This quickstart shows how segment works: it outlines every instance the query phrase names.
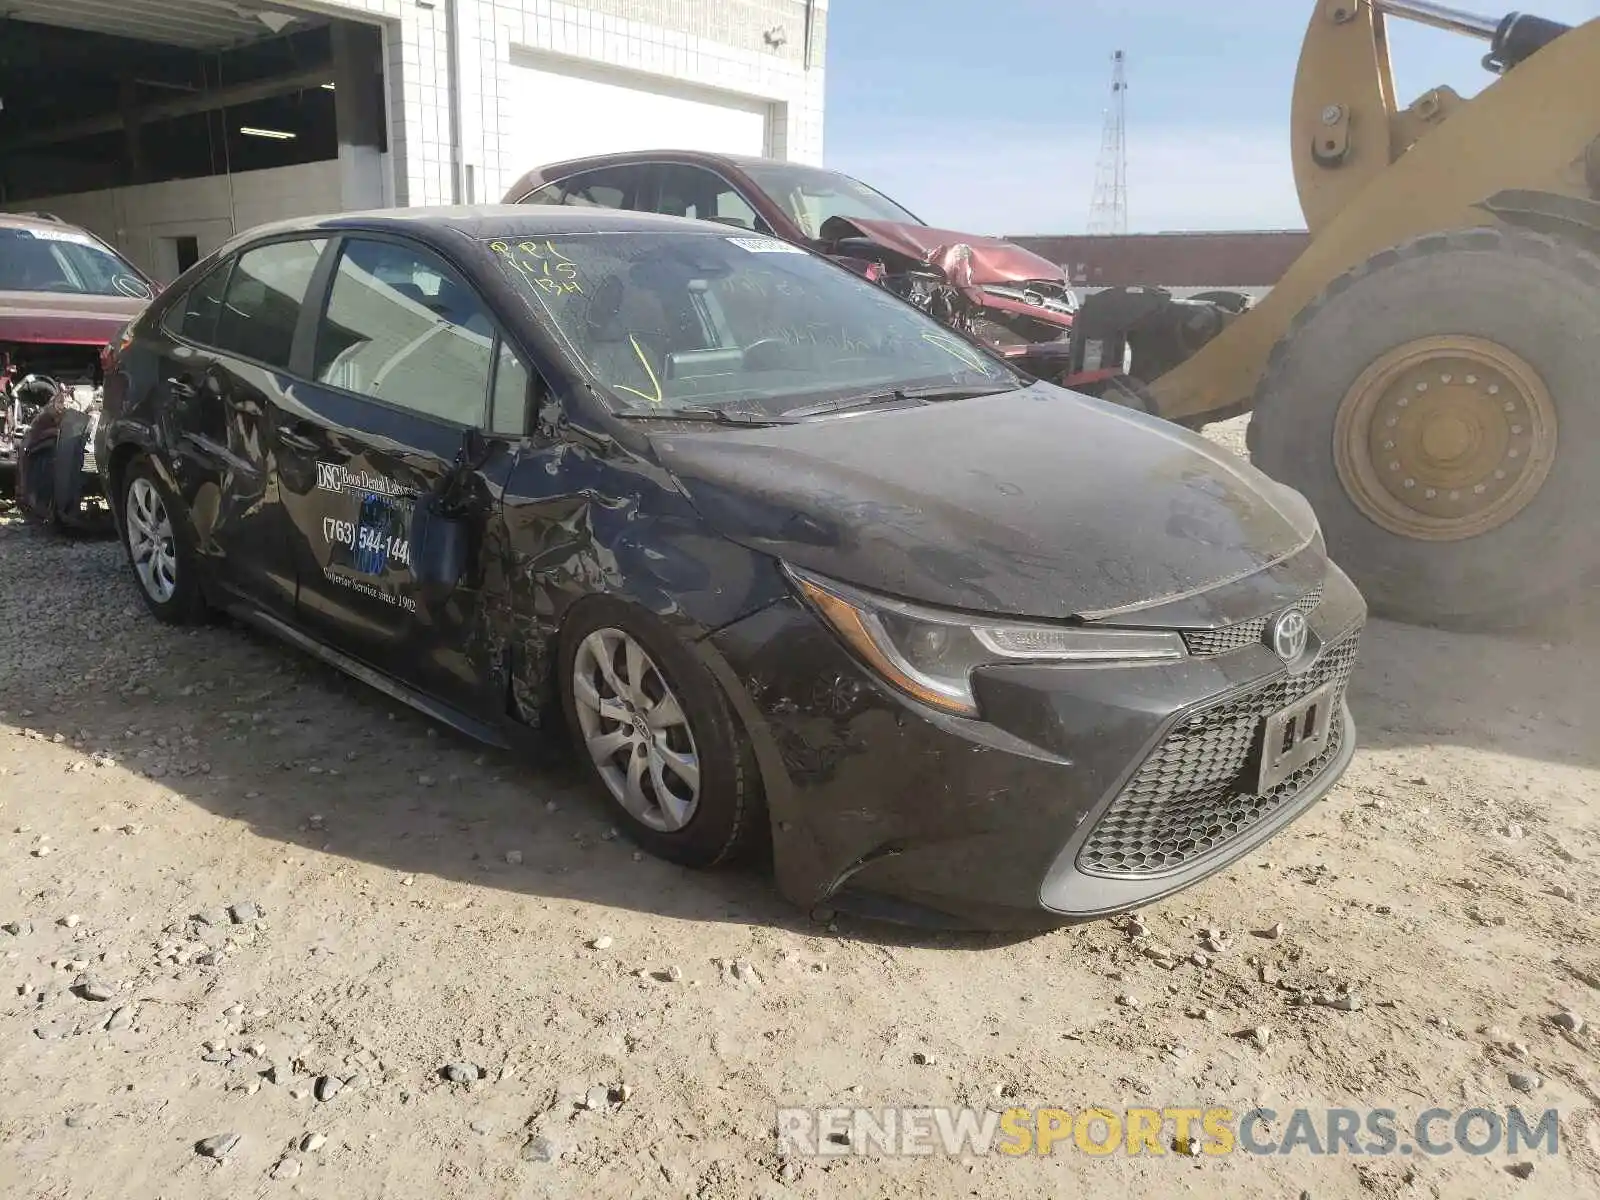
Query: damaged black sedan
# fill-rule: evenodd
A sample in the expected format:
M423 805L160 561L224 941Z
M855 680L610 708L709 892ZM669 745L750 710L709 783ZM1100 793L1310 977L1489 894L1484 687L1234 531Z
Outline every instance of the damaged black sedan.
M1275 833L1335 783L1355 748L1345 693L1366 614L1361 596L1327 557L1310 507L1297 495L1183 429L1016 375L1003 359L837 264L785 242L711 223L616 211L488 206L346 215L256 229L195 266L153 303L114 354L96 452L140 594L156 617L179 623L226 610L484 741L510 747L570 736L628 836L665 859L705 868L770 845L779 887L793 901L911 922L1026 927L1123 911L1193 884Z

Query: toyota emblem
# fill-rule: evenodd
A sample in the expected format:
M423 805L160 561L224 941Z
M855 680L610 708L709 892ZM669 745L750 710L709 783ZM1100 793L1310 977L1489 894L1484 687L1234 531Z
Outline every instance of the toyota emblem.
M1286 662L1292 662L1301 656L1306 647L1309 630L1307 619L1299 609L1290 609L1281 614L1271 623L1268 633L1269 643L1278 656Z

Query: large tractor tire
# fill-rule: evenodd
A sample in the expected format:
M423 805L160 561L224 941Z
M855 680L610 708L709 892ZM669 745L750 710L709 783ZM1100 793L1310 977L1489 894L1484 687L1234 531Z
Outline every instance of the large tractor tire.
M1335 281L1297 320L1273 352L1256 395L1248 441L1256 466L1307 495L1322 522L1330 554L1362 588L1374 613L1404 622L1458 628L1505 628L1523 625L1569 596L1600 567L1600 541L1593 529L1600 510L1600 393L1600 259L1568 243L1518 230L1489 227L1424 236L1382 253Z

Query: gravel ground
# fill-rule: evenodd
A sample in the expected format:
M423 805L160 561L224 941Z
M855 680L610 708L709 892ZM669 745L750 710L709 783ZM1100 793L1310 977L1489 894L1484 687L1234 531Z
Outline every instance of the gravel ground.
M1077 1195L1282 1197L1579 1196L1600 1190L1595 1033L1600 997L1596 800L1600 798L1600 691L1593 686L1598 622L1582 615L1525 639L1468 637L1373 624L1352 691L1362 747L1344 782L1301 821L1230 871L1132 921L1103 922L1029 938L921 934L841 919L825 925L787 907L759 873L690 874L634 852L575 778L475 746L281 646L228 624L179 633L148 619L115 544L55 539L0 513L0 1195L53 1198L678 1196L716 1198ZM780 1158L772 1130L783 1105L1267 1106L1393 1108L1403 1124L1428 1107L1560 1110L1559 1155L1088 1155L1068 1142L1051 1157Z

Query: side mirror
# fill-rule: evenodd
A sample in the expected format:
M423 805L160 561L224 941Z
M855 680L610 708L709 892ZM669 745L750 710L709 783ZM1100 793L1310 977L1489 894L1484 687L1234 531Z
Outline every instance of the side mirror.
M470 557L472 524L470 518L472 476L487 463L493 448L480 429L466 430L454 462L431 491L417 498L413 509L410 532L411 572L424 598L432 604L449 595L467 572Z
M417 498L412 516L410 534L410 565L412 574L425 599L431 603L449 595L466 573L470 551L469 524L464 520L444 513L439 495L431 493Z

